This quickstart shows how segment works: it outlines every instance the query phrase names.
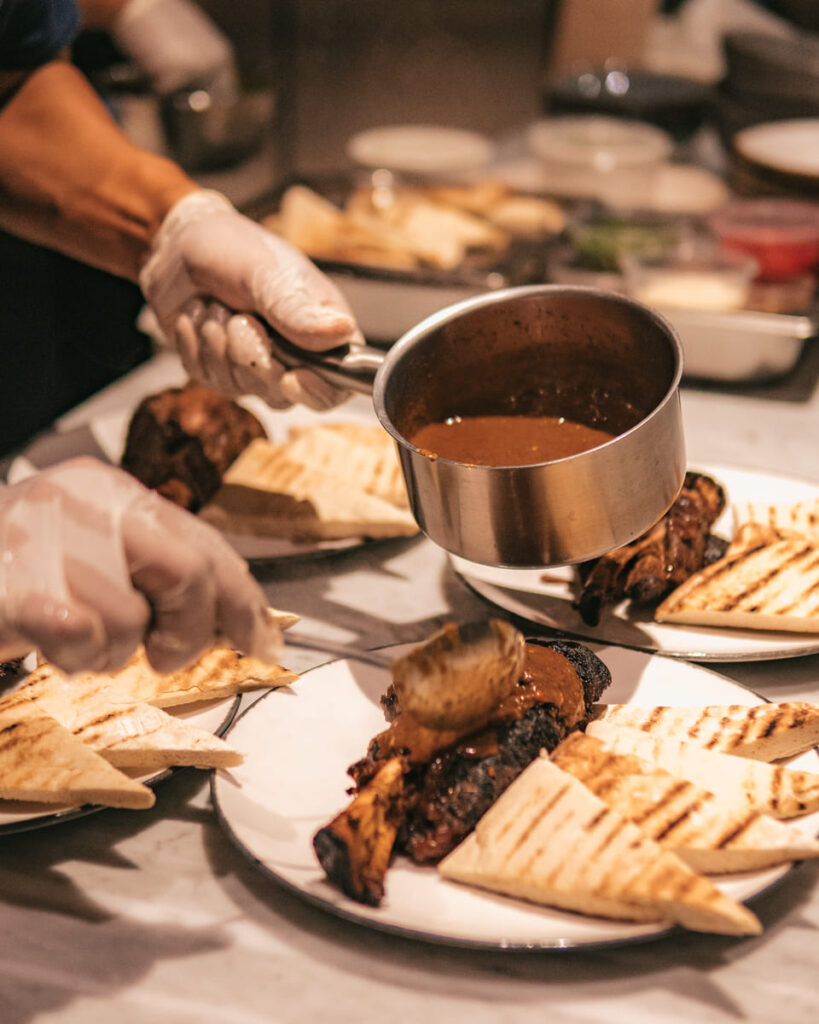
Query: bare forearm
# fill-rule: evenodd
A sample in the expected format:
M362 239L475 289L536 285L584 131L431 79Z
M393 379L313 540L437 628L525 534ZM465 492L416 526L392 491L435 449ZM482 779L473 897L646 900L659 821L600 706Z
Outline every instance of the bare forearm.
M167 211L179 199L198 187L176 164L135 147L121 132L81 73L65 61L55 61L37 70L27 78L0 112L0 226L15 234L134 281L148 254L150 243Z

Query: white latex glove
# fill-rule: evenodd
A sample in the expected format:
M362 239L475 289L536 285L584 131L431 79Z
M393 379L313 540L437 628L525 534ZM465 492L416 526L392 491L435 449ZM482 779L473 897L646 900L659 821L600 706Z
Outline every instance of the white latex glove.
M65 462L0 491L0 650L5 661L35 648L65 671L117 669L143 641L151 664L159 671L175 671L210 646L227 646L275 664L281 655L281 631L267 618L265 597L243 561L214 529L151 491L123 471L87 456Z
M197 190L180 199L166 216L154 240L152 253L140 274L140 285L166 340L177 348L189 376L229 396L254 393L276 409L299 403L318 409L330 408L348 396L306 369L286 371L271 355L269 337L259 317L296 345L316 352L363 339L344 297L330 280L295 247L239 213L223 195L207 190Z
M190 0L130 0L119 13L111 28L111 34L120 50L137 64L149 78L152 88L160 95L165 95L186 87L207 87L211 94L220 98L233 99L238 93L238 77L232 44L204 11Z

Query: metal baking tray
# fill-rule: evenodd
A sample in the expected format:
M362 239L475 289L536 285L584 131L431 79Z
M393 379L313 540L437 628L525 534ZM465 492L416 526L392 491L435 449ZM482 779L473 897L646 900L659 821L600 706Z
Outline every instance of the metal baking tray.
M546 280L546 257L555 237L549 235L535 238L513 238L503 254L472 253L456 268L449 270L430 268L399 269L313 258L314 262L339 286L349 303L362 331L370 343L389 346L424 318L451 304L484 292L522 284L537 283ZM257 221L277 211L283 194L290 185L302 183L340 206L360 179L351 174L339 174L313 178L293 178L242 211Z
M745 310L726 312L674 309L660 309L660 313L677 329L684 351L684 373L685 377L729 383L761 383L781 378L794 369L806 345L817 335L817 318L812 314L798 315Z

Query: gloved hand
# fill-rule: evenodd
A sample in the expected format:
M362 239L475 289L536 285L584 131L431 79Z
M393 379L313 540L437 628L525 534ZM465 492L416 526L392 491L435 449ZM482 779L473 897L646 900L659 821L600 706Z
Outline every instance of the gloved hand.
M266 614L266 599L243 561L214 529L143 486L127 473L89 457L79 457L43 471L23 481L0 489L0 642L4 660L35 648L64 671L117 669L143 641L148 658L159 672L180 668L210 646L228 646L275 664L281 655L281 632Z
M290 244L239 213L225 197L215 192L198 189L179 200L165 217L140 276L140 285L166 340L177 348L189 375L229 396L254 393L276 409L299 403L321 410L340 403L348 394L329 385L311 371L299 368L288 372L272 357L269 339L260 317L297 346L316 351L364 340L340 291L312 262Z
M212 96L227 100L234 99L238 93L238 77L232 44L206 13L191 0L127 0L109 29L113 38L122 52L133 60L148 77L154 92L164 96L186 87L206 87Z

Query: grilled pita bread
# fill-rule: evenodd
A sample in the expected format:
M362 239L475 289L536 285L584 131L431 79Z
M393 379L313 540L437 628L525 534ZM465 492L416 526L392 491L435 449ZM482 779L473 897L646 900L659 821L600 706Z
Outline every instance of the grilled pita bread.
M735 527L737 531L747 523L754 523L778 532L798 533L807 536L819 537L819 498L812 501L804 501L791 504L770 504L750 502L735 505L733 510Z
M278 665L271 665L229 649L213 649L204 653L197 661L173 673L161 674L152 669L143 650L138 651L122 670L105 677L107 693L112 702L145 702L161 708L165 708L207 700L219 699L245 692L290 685L298 678L297 674Z
M275 624L282 630L287 630L300 621L300 616L296 613L275 608L269 606L266 610L268 619Z
M484 180L476 183L428 186L425 190L426 196L436 202L462 209L482 217L501 229L517 235L558 234L565 226L566 216L559 204L551 200L529 195L516 195L503 183Z
M206 768L230 767L241 763L243 756L223 741L210 733L189 724L148 703L112 701L107 676L87 673L80 677L67 677L49 665L35 671L36 680L29 686L0 703L0 708L19 719L42 714L50 716L73 736L115 766L148 770L179 766Z
M185 766L207 769L232 767L242 763L244 756L217 736L174 717L149 704L109 705L99 718L77 725L71 730L74 735L116 767L148 771Z
M759 934L762 926L749 910L722 893L711 881L692 871L675 856L644 836L636 826L608 807L573 776L561 770L544 755L532 762L487 812L467 839L439 864L439 871L445 878L559 908L618 919L677 922L693 930L731 934Z
M305 466L355 484L360 489L400 508L408 508L408 498L393 438L379 426L345 422L293 428L285 446L289 457Z
M630 704L600 705L594 710L594 717L603 722L637 728L653 735L672 737L694 743L709 749L767 762L795 756L819 744L819 705L802 702L766 703L752 706L732 705L689 707L664 706L644 707Z
M749 809L778 818L792 818L819 809L819 775L709 750L692 743L652 735L640 730L596 720L587 725L586 732L603 742L608 749L617 753L629 753L654 763L672 774L689 781L728 801L743 799Z
M86 694L89 700L95 700L102 692L110 704L148 703L163 708L207 700L219 699L248 691L288 685L298 678L296 674L277 665L268 665L254 658L242 655L230 649L217 648L207 651L190 665L169 674L158 674L150 665L143 649L139 649L123 668L113 673L80 672L70 677L70 692ZM0 707L36 700L61 686L68 677L51 663L42 663L19 688L0 700Z
M665 849L673 851L694 870L706 873L720 873L755 870L808 857L819 857L819 843L796 828L751 810L741 797L732 802L719 798L709 791L675 776L656 765L632 754L618 754L607 749L602 742L592 736L578 732L566 737L550 755L553 763L579 780L610 808L632 821L647 836Z
M416 267L420 256L404 231L378 217L373 210L342 210L310 188L302 185L294 185L287 189L282 198L278 214L265 218L262 222L264 226L280 235L314 258L395 264L397 258L400 266ZM423 248L425 254L430 248L428 243ZM448 249L445 254L448 259L452 258ZM463 252L458 247L455 257Z
M63 805L81 805L87 803L142 810L151 807L156 799L152 790L117 770L49 716L42 714L33 714L18 718L6 712L0 716L0 798Z
M223 648L206 652L197 662L175 673L162 675L152 670L142 649L121 670L112 674L82 673L69 677L48 662L40 665L19 688L0 699L0 722L8 726L8 736L28 737L34 776L30 782L3 762L0 749L0 796L12 799L46 800L63 803L92 802L142 808L153 804L153 793L113 767L155 771L174 766L222 768L241 764L242 755L221 739L161 710L161 706L173 706L233 695L246 690L285 685L297 678L294 673ZM71 764L72 750L79 779L72 788L63 781ZM52 747L55 752L55 785L47 786ZM296 621L296 617L270 609L270 614L280 620ZM86 783L81 780L93 769L97 774Z
M659 605L655 613L656 621L739 628L819 633L819 536L811 537L795 534L782 534L754 523L743 526L724 557L691 576Z
M249 445L227 471L218 493L198 514L220 529L236 533L311 541L342 539L354 537L377 538L411 536L418 532L417 525L409 512L363 490L354 483L335 475L324 473L291 458L286 445L276 446L263 439L258 439Z

